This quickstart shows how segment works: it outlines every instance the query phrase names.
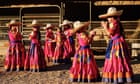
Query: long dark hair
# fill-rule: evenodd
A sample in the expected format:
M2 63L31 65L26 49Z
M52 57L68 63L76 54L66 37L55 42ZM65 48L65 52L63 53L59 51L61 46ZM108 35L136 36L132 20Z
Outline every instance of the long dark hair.
M37 39L40 40L41 40L41 35L40 31L37 31Z
M120 21L118 22L120 30L120 34L125 38L125 34L124 29L121 22Z
M37 32L37 39L40 40L41 40L41 33L39 29L40 29L40 26L34 26L36 27L33 27L37 29L36 34Z
M125 34L123 26L121 22L120 21L120 17L119 16L115 16L113 17L117 20L119 27L120 31L120 35L124 37L125 39Z

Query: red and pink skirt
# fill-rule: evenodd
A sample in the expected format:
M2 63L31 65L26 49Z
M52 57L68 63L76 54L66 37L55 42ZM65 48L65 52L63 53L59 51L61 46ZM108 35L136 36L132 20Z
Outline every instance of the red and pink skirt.
M31 43L31 45L28 51L25 61L24 70L37 70L41 71L46 69L46 63L43 49L42 48L39 44Z
M55 43L54 42L50 42L46 41L45 44L44 49L45 57L48 57L53 58L54 54L55 47Z
M132 82L133 71L132 70L130 63L130 55L128 49L128 48L124 39L122 36L117 36L113 38L110 41L108 48L107 47L106 57L103 69L102 76L102 81L105 82L110 82L110 83L112 82L117 83Z
M16 42L11 42L9 47L8 50L5 60L4 66L7 71L9 70L13 70L12 71L17 69L18 71L24 68L25 52L26 54L25 49L21 42L14 41Z
M90 51L89 46L81 46L81 47L76 53L74 57L72 67L70 69L70 80L73 81L82 82L80 81L85 82L89 82L98 81L99 77L100 79L99 71L97 66L93 55L91 49Z

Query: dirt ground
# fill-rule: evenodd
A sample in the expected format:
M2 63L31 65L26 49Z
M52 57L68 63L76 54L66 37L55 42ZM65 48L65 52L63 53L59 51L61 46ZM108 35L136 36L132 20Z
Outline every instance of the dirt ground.
M1 62L0 65L0 84L84 84L82 83L73 83L69 81L69 69L71 66L71 64L67 64L53 65L49 64L49 66L48 66L46 71L40 72L31 72L25 71L15 72L17 71L11 72L4 72L3 61L0 61ZM131 84L140 84L140 60L134 59L130 62L132 63L132 67L134 72L134 83ZM101 73L102 70L102 66L103 67L104 60L96 60L97 64ZM86 84L104 84L101 82L93 82L91 83L83 83Z

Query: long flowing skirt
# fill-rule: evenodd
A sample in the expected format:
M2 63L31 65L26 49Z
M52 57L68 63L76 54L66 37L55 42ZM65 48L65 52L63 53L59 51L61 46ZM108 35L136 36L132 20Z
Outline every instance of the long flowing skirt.
M45 44L44 48L45 58L51 58L49 59L53 58L54 54L55 47L55 43L54 42L50 42L46 41Z
M75 50L75 46L73 41L72 43L69 37L69 39L67 38L64 42L64 51L63 60L66 64L67 63L71 62L70 58L74 56Z
M22 46L22 43L18 42L15 42L11 43L8 49L8 50L5 60L4 66L6 70L15 70L15 69L19 71L19 70L24 68L25 53L25 49L23 44Z
M46 69L46 64L45 59L44 52L42 48L39 44L31 43L31 45L28 51L25 61L24 70L37 70L41 71Z
M53 60L54 63L62 63L63 62L62 57L63 59L63 54L64 48L63 50L63 45L59 44L58 44L55 49Z
M92 52L89 48L89 46L84 46L80 48L76 53L74 57L72 67L70 69L70 79L71 81L75 81L80 82L80 81L85 82L89 82L98 81L98 80L100 77L98 68L95 61L94 56Z
M130 60L130 55L128 49L128 48L125 41L123 37L119 36L117 37L116 37L111 40L110 41L108 48L107 47L106 57L103 69L102 77L102 81L105 82L110 82L110 83L112 82L117 84L118 83L128 82L132 82L132 80L133 72L129 62Z

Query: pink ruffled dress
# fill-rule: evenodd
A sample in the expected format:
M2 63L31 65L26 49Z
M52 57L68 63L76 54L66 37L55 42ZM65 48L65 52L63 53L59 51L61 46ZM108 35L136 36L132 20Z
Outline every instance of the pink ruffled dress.
M39 32L35 32L34 30L33 35L30 35L31 39L31 44L26 57L25 61L24 70L30 70L34 72L35 71L41 71L46 69L46 65L44 52L41 46L41 43L39 37Z
M9 31L8 33L9 39L9 46L7 54L5 60L4 66L7 71L9 70L13 71L14 70L20 71L19 70L23 69L24 65L25 55L25 49L23 44L22 43L22 35L19 33L15 34Z
M66 63L70 61L70 58L74 56L75 50L75 42L73 36L71 32L71 28L64 31L65 38L64 41L64 52L66 52L63 57L64 62Z
M54 33L52 31L50 32L51 31L46 31L46 35L45 38L46 36L44 49L45 57L47 58L51 58L52 59L54 55L55 46L55 42L52 41L55 39Z
M96 62L94 58L94 56L91 49L90 50L89 40L88 36L84 33L81 33L77 34L77 36L79 47L76 51L73 61L72 67L70 69L70 79L71 81L75 81L80 82L80 81L85 82L90 82L97 81L99 78L100 77L98 68L96 64Z
M64 49L64 45L63 47L64 39L63 41L64 35L62 33L58 32L56 34L56 45L54 54L53 61L55 63L62 63L63 61Z
M128 50L128 47L124 38L123 35L120 34L119 23L115 21L112 23L114 28L110 28L109 27L108 32L112 33L110 35L111 38L109 44L107 48L106 54L105 61L102 73L102 81L105 82L110 82L110 83L112 82L116 84L126 82L132 82L133 71L132 70L130 63L130 54Z

